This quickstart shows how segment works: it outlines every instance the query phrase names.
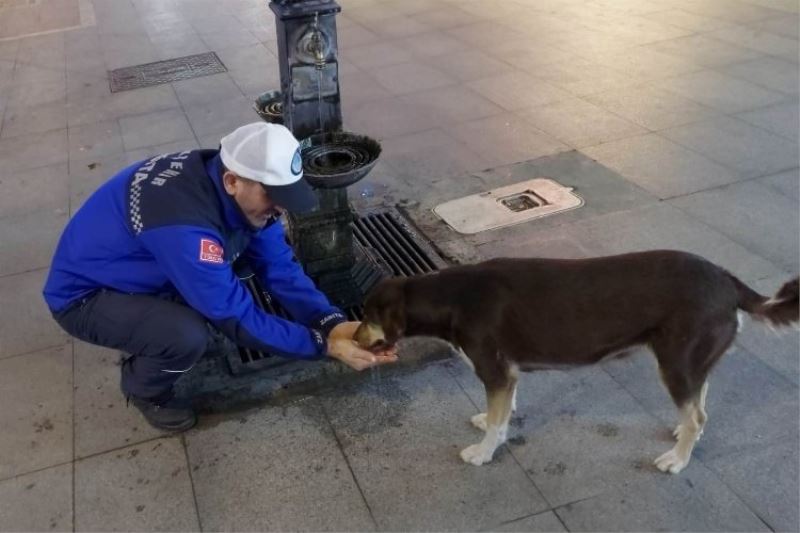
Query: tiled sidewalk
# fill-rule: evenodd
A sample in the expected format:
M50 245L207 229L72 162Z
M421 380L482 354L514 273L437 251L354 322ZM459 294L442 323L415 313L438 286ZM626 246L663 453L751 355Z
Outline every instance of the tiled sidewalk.
M670 446L674 409L658 382L655 367L646 355L596 368L524 376L511 441L490 465L478 468L461 463L457 451L479 437L468 421L483 402L478 382L459 362L435 363L412 373L376 372L355 386L241 413L209 416L184 436L161 436L125 405L118 389L116 353L68 339L50 318L39 293L61 228L95 187L121 167L155 152L216 145L222 134L257 117L251 107L256 95L279 86L274 19L264 0L0 0L0 341L0 530L657 530L798 530L799 348L796 332L779 337L749 324L711 377L708 426L689 467L677 477L660 474L650 462ZM700 252L768 295L800 269L798 152L798 5L790 0L342 0L338 26L345 127L380 139L384 152L376 169L350 191L357 204L402 203L427 235L455 259L470 260L501 255L578 257L664 247ZM429 209L450 199L544 174L574 188L587 202L578 211L464 238L434 219ZM166 85L110 94L107 70L208 51L217 52L228 72Z

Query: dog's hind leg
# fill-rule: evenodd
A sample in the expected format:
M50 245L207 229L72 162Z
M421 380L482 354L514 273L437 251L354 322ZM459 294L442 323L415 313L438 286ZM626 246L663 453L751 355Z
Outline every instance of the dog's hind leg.
M653 347L658 360L662 378L680 413L680 419L675 431L677 442L673 448L657 458L654 463L661 471L676 474L688 465L694 447L702 432L708 417L705 408L708 385L706 379L711 367L728 348L732 342L736 331L736 322L734 320L720 324L686 340L686 336L668 336L653 343Z
M708 383L706 380L701 388L698 407L701 415L701 419L707 420L707 414L705 409L706 399L708 387ZM682 423L678 423L675 428L673 432L673 436L677 439L681 433L683 427ZM703 431L703 427L701 427L697 436L698 440L702 435Z

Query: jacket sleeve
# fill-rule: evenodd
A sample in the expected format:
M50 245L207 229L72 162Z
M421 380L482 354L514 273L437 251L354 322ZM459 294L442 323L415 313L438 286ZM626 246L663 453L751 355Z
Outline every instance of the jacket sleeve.
M232 340L242 347L266 351L282 356L304 359L316 359L324 356L327 350L326 337L319 331L266 313L256 305L251 295L233 272L232 268L223 258L222 239L211 230L189 226L164 226L143 231L139 236L144 246L151 252L159 266L189 305L204 316Z
M347 320L341 310L331 305L326 296L316 288L312 280L306 275L301 266L295 259L291 248L286 241L284 229L280 222L274 222L253 237L245 253L250 264L267 290L290 314L297 321L312 328L319 330L327 337L334 326Z

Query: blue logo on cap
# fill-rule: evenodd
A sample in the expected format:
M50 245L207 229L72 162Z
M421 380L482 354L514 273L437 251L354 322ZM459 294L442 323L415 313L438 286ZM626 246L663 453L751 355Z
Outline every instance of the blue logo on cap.
M293 175L299 175L302 170L302 159L300 149L298 148L295 153L291 165L291 171Z

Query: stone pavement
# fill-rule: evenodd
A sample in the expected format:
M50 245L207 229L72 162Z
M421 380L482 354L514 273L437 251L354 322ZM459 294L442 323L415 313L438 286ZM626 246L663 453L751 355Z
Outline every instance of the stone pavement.
M49 316L39 294L59 231L91 191L119 167L154 153L216 144L222 134L257 117L251 108L255 96L279 86L274 21L264 0L0 0L0 302L0 530L482 530L509 531L618 530L798 530L799 400L800 368L797 333L778 336L749 323L710 379L709 423L688 468L678 476L661 475L651 464L670 444L675 414L648 355L572 372L545 372L523 377L511 440L488 466L463 465L456 452L479 438L468 419L483 406L479 383L459 361L444 361L409 372L375 371L356 384L246 411L205 417L197 428L180 437L155 433L120 397L115 353L66 338ZM339 30L345 127L380 139L385 151L377 168L351 191L356 204L400 204L449 258L466 261L502 255L577 257L664 247L700 252L768 295L800 269L798 163L798 5L792 0L342 0ZM451 231L429 212L439 202L545 174L578 192L587 202L580 210L465 238ZM228 72L165 85L110 94L107 70L215 50Z

